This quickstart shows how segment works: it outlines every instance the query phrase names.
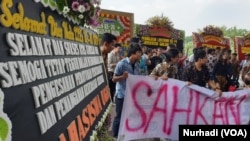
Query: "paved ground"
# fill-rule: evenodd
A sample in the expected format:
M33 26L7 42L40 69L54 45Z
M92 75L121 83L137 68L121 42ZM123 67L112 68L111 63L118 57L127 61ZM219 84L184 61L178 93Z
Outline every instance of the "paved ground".
M112 107L110 111L111 115L111 119L112 123L111 121L111 127L110 125L109 131L112 132L112 125L115 114L115 105L112 105Z
M112 123L111 121L111 127L109 129L111 135L112 133L112 125L115 114L115 105L112 105L112 107L110 111L111 115L111 119ZM142 139L138 140L130 140L133 141L163 141L165 140L155 139Z

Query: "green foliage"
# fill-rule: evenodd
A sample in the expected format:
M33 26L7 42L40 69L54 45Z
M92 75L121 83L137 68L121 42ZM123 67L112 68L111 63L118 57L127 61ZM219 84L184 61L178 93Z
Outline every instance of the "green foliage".
M109 128L111 124L111 116L112 115L108 114L102 126L98 127L97 130L97 136L96 140L99 141L112 141L113 139L114 138L110 135L109 130Z
M57 6L59 11L63 11L65 5L67 5L66 1L64 0L56 0Z
M192 36L186 36L185 39L185 43L192 42Z
M100 10L99 4L100 4L99 0L91 1L92 0L81 1L63 0L55 0L55 2L57 6L58 11L59 11L64 15L78 22L80 26L88 25L96 27L99 25L99 17L101 9Z
M183 40L184 40L185 36L185 32L186 31L182 30L180 32L180 39Z
M235 36L243 36L247 35L250 31L245 29L237 29L237 27L236 26L228 28L225 26L221 26L223 27L220 27L224 33L224 36L230 37L232 40L234 37Z
M225 37L229 37L230 39L230 48L234 53L234 37L237 36L243 36L247 35L250 31L249 31L245 29L237 29L237 28L236 26L228 28L225 26L221 26L223 27L220 27L223 32Z
M0 119L0 141L5 141L7 137L9 128L7 123L1 116Z
M193 53L192 50L193 52L193 47L192 36L186 36L185 39L184 46L184 50L183 51L185 55L189 56Z

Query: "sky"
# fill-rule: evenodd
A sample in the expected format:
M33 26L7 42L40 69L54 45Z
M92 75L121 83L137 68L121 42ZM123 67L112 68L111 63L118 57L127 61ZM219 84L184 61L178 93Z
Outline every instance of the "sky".
M221 26L225 26L228 28L236 26L239 29L245 29L250 30L250 0L102 0L100 7L103 9L132 13L134 14L134 22L138 24L144 24L150 18L154 16L159 16L163 15L168 17L173 23L175 29L185 30L185 36L189 36L192 35L192 32L196 32L204 27L208 25Z

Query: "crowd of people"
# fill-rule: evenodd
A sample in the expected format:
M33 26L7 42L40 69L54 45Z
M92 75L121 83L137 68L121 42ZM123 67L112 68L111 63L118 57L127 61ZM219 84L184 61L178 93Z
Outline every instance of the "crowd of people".
M174 45L170 45L165 49L161 48L153 49L146 46L141 42L139 38L132 38L128 48L126 57L120 55L121 48L121 44L116 43L116 37L109 33L104 33L102 39L101 50L103 57L110 88L110 92L112 101L116 107L116 115L113 122L112 127L113 136L116 137L118 136L120 122L125 94L126 85L126 81L128 74L139 75L146 75L154 77L156 79L161 79L166 80L170 78L178 79L184 81L189 85L195 84L213 90L221 97L222 92L233 91L239 89L239 78L245 82L245 88L250 84L250 54L246 54L246 59L241 62L237 59L237 54L228 49L219 47L215 48L198 47L193 49L193 54L189 56L185 55Z

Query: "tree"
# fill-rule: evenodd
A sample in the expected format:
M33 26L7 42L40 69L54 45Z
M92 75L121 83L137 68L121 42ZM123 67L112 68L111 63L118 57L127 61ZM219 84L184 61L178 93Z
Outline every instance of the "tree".
M187 56L188 54L188 56L192 54L193 52L192 53L193 47L192 36L187 36L185 37L184 46L184 51L183 51Z
M224 36L229 37L230 39L230 48L233 52L234 50L234 37L237 36L243 36L247 35L250 31L249 31L245 29L237 29L237 28L236 26L228 28L225 26L221 26L223 27L220 27L224 34Z

